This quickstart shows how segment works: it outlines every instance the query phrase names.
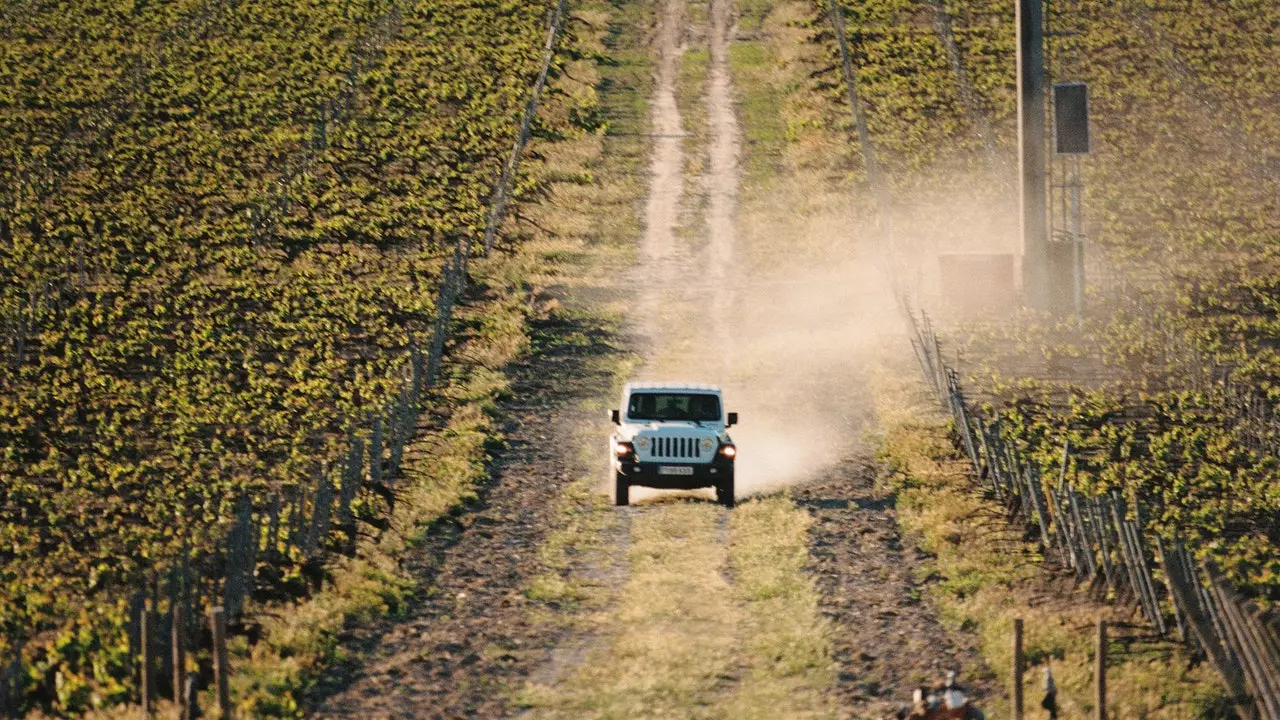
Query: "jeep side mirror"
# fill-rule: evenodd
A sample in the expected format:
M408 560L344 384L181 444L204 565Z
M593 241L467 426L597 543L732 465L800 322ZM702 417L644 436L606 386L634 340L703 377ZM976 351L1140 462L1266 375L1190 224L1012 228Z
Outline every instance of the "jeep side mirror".
M727 412L727 420L726 427L732 427L738 423L738 412Z
M617 409L612 409L610 412L610 418L612 423L616 425L620 424L620 411Z

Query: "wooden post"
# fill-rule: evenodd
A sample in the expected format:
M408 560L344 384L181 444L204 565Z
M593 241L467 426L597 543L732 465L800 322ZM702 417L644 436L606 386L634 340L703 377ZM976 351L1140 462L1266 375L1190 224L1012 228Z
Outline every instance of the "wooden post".
M210 613L213 643L213 667L215 678L219 718L231 718L231 706L229 690L229 667L227 658L226 635L226 618L224 608L219 606L213 608Z
M373 423L370 444L370 475L371 483L375 486L381 485L383 481L384 428L382 416L375 416Z
M1107 698L1106 675L1107 653L1107 625L1105 619L1098 619L1097 624L1096 636L1095 679L1096 696L1095 701L1096 711L1095 716L1097 720L1106 720L1106 704Z
M183 689L184 703L181 709L181 720L191 720L201 717L199 706L198 679L197 674L192 674L187 677L186 683Z
M154 663L152 655L151 639L152 629L152 602L151 598L145 598L140 616L139 632L140 664L140 704L143 718L149 718L151 714L151 707L150 700L154 687L153 669Z
M1022 618L1015 618L1013 628L1013 648L1012 670L1013 674L1012 711L1013 720L1023 720L1024 697L1023 686L1024 663L1023 654L1023 622Z
M183 639L184 631L184 620L181 599L172 605L172 630L171 634L172 648L173 682L173 698L175 705L179 708L183 708L183 695L186 677L185 658L185 651Z
M276 555L279 551L278 541L279 537L281 505L281 500L279 491L273 493L268 509L269 519L265 548L270 557Z
M12 711L11 705L16 704L10 697L16 692L13 689L14 682L13 677L14 673L12 663L6 662L0 672L0 717L8 717Z

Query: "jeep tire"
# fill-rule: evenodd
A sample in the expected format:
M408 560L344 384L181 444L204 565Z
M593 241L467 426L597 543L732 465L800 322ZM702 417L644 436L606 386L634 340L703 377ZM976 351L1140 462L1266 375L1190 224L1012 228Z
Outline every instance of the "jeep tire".
M718 503L728 508L734 507L734 496L735 488L733 475L731 475L715 485L716 494L716 499Z
M629 505L629 484L625 476L619 473L615 473L615 506L625 506Z

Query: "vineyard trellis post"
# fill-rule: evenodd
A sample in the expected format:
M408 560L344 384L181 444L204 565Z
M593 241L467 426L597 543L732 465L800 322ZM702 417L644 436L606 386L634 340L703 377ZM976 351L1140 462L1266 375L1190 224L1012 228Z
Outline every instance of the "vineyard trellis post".
M1173 589L1173 576L1170 567L1170 555L1166 553L1164 542L1158 533L1155 538L1157 556L1165 578L1165 582L1174 616L1177 635L1180 641L1190 644L1191 640L1185 618L1185 610L1182 605L1180 596Z
M380 415L375 415L373 420L369 450L369 463L370 480L374 487L384 484L383 472L384 452L383 419Z
M1034 505L1043 548L1046 553L1053 547L1050 534L1048 516L1043 497L1041 479L1038 469L1029 468L1029 493Z
M1134 519L1130 523L1130 533L1133 539L1135 551L1138 557L1141 579L1144 585L1152 613L1151 619L1158 634L1163 637L1168 634L1168 628L1161 606L1152 569L1151 555L1144 540L1144 529L1145 523L1142 503L1134 502Z
M1099 618L1096 625L1095 658L1095 720L1106 720L1107 694L1107 665L1108 643L1107 620Z
M1024 715L1024 685L1023 681L1024 669L1023 642L1023 618L1014 618L1013 623L1012 658L1012 720L1022 720Z
M333 490L330 478L330 471L327 463L322 465L317 477L317 485L312 516L309 526L305 551L309 557L314 558L324 547L329 528L333 497Z
M1103 511L1100 499L1096 497L1085 498L1085 509L1097 529L1096 535L1099 543L1098 552L1098 564L1101 568L1106 589L1112 592L1116 591L1115 578L1112 563L1112 545L1113 531Z
M1224 637L1232 647L1254 696L1258 702L1260 714L1267 720L1280 720L1280 687L1272 683L1276 674L1275 666L1268 668L1264 659L1266 654L1242 613L1233 592L1224 586L1220 575L1212 564L1207 564L1205 570L1208 587L1221 611L1222 623L1226 631Z
M213 646L212 648L214 680L219 717L226 719L232 718L232 709L229 686L229 673L230 669L227 653L226 622L226 615L223 607L217 606L210 610L209 614Z
M23 643L17 641L12 649L13 656L4 666L0 674L0 717L18 717L21 703L22 675L23 664L22 659Z
M1243 700L1248 693L1243 678L1228 649L1221 641L1219 632L1215 625L1210 604L1198 585L1193 561L1179 538L1171 553L1172 561L1167 570L1170 581L1170 589L1178 598L1182 606L1190 628L1208 659L1223 679L1240 715L1247 718L1248 712Z
M171 603L171 634L172 656L172 696L176 707L181 708L183 704L182 693L186 683L185 650L183 636L184 632L182 604L179 596L175 595Z
M152 625L153 611L153 601L149 597L144 599L139 625L140 646L139 661L139 701L143 718L148 718L152 715L151 698L154 692L154 662L152 637L154 630Z
M339 494L338 513L339 522L342 528L350 534L348 542L348 552L355 548L355 531L351 505L359 491L364 472L364 452L363 439L353 431L348 434L349 448L342 478L342 483Z
M1090 535L1090 528L1085 525L1079 506L1079 493L1072 488L1068 493L1068 502L1071 521L1078 530L1078 536L1081 543L1081 556L1084 561L1083 573L1089 579L1096 577L1098 571L1093 551L1094 542Z
M182 690L183 697L180 712L181 720L190 720L201 717L199 705L199 682L197 674L193 673L188 675Z
M236 499L233 524L226 538L224 573L225 577L223 601L229 618L234 618L239 615L246 593L246 565L248 561L248 528L251 505L247 495L243 495Z

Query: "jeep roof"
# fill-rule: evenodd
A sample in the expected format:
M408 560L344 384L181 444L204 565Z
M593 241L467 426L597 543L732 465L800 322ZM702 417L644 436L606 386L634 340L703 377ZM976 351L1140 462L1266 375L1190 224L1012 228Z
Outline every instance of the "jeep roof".
M718 393L722 390L717 386L706 384L671 382L638 382L626 384L625 391L628 395L634 391L640 391L657 390L683 392L705 392Z

